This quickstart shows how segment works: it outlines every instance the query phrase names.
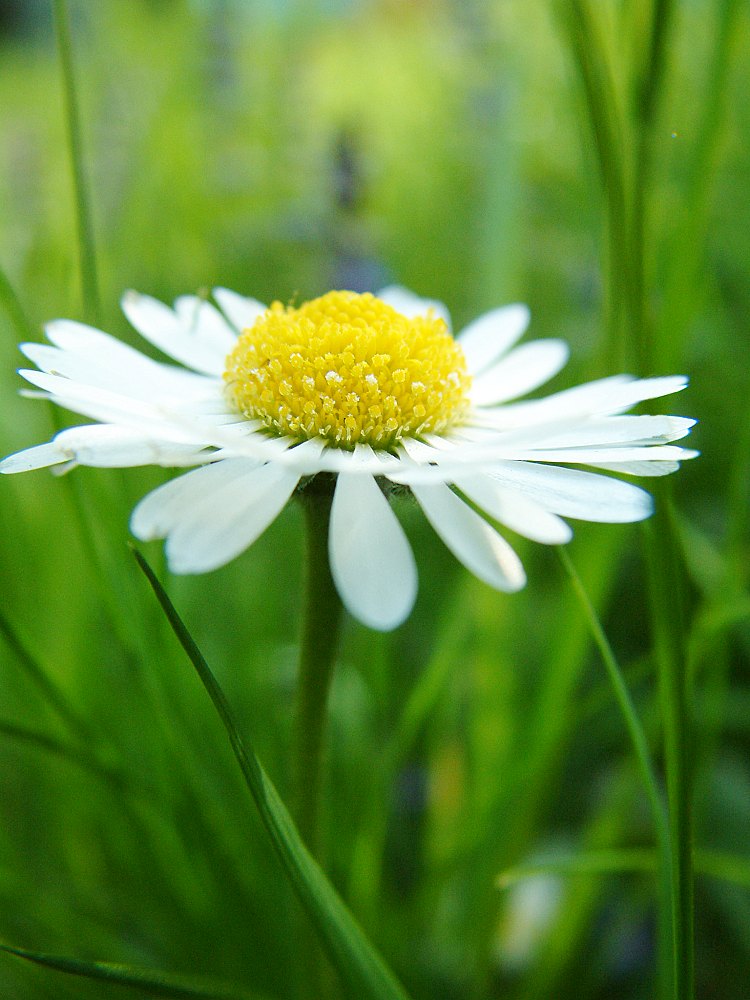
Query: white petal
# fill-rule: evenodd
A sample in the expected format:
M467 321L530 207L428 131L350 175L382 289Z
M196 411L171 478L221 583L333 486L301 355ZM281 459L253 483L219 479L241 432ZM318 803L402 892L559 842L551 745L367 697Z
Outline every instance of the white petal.
M10 474L31 471L56 465L69 460L71 456L64 454L54 441L29 448L13 454L0 461L0 474Z
M412 485L412 491L434 529L460 562L476 576L496 589L507 592L515 592L524 586L526 579L520 560L509 544L482 518L444 484L426 485Z
M623 412L640 402L681 391L687 386L687 378L683 376L673 376L637 379L627 375L618 375L583 384L540 399L511 404L498 409L496 417L499 425L505 427L521 426L580 416L601 416ZM487 421L493 416L488 412Z
M152 405L144 401L121 396L98 387L82 384L42 372L23 370L18 373L35 385L47 391L49 399L65 408L92 419L140 431L146 436L172 440L178 443L191 444L200 449L213 444L212 431L217 418L203 417L199 419L193 415L175 410L171 411L165 406Z
M395 285L391 285L377 292L376 297L390 306L403 316L410 318L426 316L430 309L439 317L444 320L449 330L451 329L451 319L447 308L441 301L423 298L403 287Z
M218 287L213 290L214 297L228 319L237 330L241 331L252 326L257 318L266 311L266 306L255 299L246 297L226 288Z
M366 445L358 445L353 452L325 445L319 456L307 464L306 474L323 471L337 473L353 472L360 473L369 473L373 475L385 475L400 470L402 460L385 452L377 451ZM287 452L282 461L296 467L298 450L296 448ZM304 457L309 461L309 456Z
M206 341L201 335L201 327L196 325L192 330L170 308L152 297L129 291L122 298L122 308L129 321L146 339L167 354L198 372L218 377L222 375L225 365L226 351L219 350L210 336Z
M530 312L527 306L520 304L513 304L495 309L479 317L467 326L457 337L466 357L469 373L476 375L488 368L522 336L530 323Z
M653 501L648 493L633 484L586 471L522 462L503 462L487 474L500 484L517 490L547 509L563 516L596 522L625 523L644 519L652 513Z
M630 447L621 446L603 447L549 448L508 449L507 455L500 456L522 460L585 465L615 462L682 461L697 457L699 452L670 445L638 445Z
M60 319L45 324L45 332L51 343L63 350L81 357L90 357L105 367L115 368L122 367L144 370L155 363L133 347L102 331L72 320Z
M61 376L22 368L18 373L29 382L48 393L54 401L75 412L106 422L118 422L119 417L126 417L123 422L127 423L127 417L132 416L134 421L141 420L152 425L154 420L158 419L158 409L142 400L136 400L99 387L79 383Z
M65 429L57 435L54 442L59 449L78 464L92 467L115 468L133 467L153 464L169 467L194 465L206 461L206 455L192 445L154 438L129 429L107 424L99 424Z
M168 535L165 549L169 566L173 573L183 574L207 572L225 565L250 546L278 515L287 503L299 480L299 474L273 464L267 464L234 479L204 498L201 502L178 517L177 524Z
M365 474L343 473L338 476L332 505L329 542L331 571L336 587L347 610L357 619L373 629L388 631L400 625L411 612L417 593L417 573L413 554L402 527L372 476Z
M97 351L89 353L78 353L42 344L29 343L20 345L21 351L43 371L74 381L112 391L138 399L150 401L174 397L185 400L204 394L214 386L215 382L203 376L154 362L135 351L125 353L119 358L103 356Z
M183 295L176 299L174 305L175 312L187 333L198 338L206 345L225 357L235 347L237 338L235 331L222 314L213 304L195 295Z
M456 477L452 483L491 517L524 537L545 544L565 544L572 538L572 532L566 522L529 498L510 488L504 486L485 475Z
M673 461L652 461L654 462L590 463L592 467L612 472L649 477L657 477L671 474L679 470L680 466L679 462Z
M142 384L141 393L152 392L196 395L205 390L205 384L214 382L194 372L155 361L134 348L103 332L78 322L63 319L52 321L45 326L45 333L53 345L82 359L88 358L99 368L120 373L121 376ZM20 348L30 357L26 344Z
M545 383L563 368L569 358L569 348L563 340L545 340L531 342L514 350L496 364L476 377L470 392L471 400L475 405L486 406L517 398Z
M412 461L407 463L406 468L410 468L415 463L420 465L424 465L438 461L442 455L443 451L421 440L409 438L404 438L400 444L401 451Z
M259 467L259 463L251 459L240 458L217 461L175 478L151 491L138 503L131 514L130 529L134 536L144 541L165 537L179 522L184 514L203 504L206 500L211 501L225 485L244 477L251 471Z
M596 446L645 445L666 443L685 437L695 423L692 419L668 416L627 415L595 418L578 418L568 421L561 420L546 426L533 426L525 430L506 432L502 440L515 447L523 443L535 448L555 449L560 448L588 448Z

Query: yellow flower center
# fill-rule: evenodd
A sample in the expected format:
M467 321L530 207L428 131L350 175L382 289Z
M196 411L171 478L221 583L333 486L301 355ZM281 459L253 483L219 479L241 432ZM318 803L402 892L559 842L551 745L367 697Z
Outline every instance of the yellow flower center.
M347 449L363 442L377 449L390 449L403 437L442 432L459 422L467 410L470 380L463 351L453 339L444 321L429 310L427 315L409 319L372 295L335 290L296 309L276 302L242 334L226 361L225 381L228 397L237 410L250 419L259 420L268 432L302 440L320 436L330 445Z

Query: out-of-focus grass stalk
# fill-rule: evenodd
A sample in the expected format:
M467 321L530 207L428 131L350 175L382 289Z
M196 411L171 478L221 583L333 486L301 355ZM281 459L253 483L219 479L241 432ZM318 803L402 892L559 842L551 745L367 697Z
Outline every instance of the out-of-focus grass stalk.
M673 923L673 960L674 994L676 1000L691 1000L694 995L693 836L693 802L692 733L687 658L684 646L684 625L682 604L683 568L679 559L668 503L667 484L659 483L657 487L659 503L653 519L645 526L651 613L655 657L659 678L671 845L671 888Z
M181 1000L265 1000L259 994L247 992L225 984L199 978L179 976L167 971L140 968L119 963L84 961L71 957L37 952L0 942L0 951L61 973L90 980L116 984L145 991L151 996Z
M617 875L631 873L655 873L658 868L657 858L653 850L640 848L591 850L569 854L540 855L504 871L498 877L498 888L505 889L518 882L540 875L576 876L583 875ZM697 851L695 858L695 872L745 888L750 887L750 863L744 856L714 851Z
M406 992L365 936L349 911L307 848L269 777L252 749L241 737L225 694L161 585L148 564L138 551L134 550L136 559L153 590L176 636L192 663L219 716L246 784L253 798L266 831L293 889L319 933L329 955L352 994L373 1000L408 1000Z
M563 567L571 583L605 667L632 743L641 777L651 808L660 862L659 870L662 905L660 909L660 941L664 944L673 933L668 902L671 897L672 846L670 842L669 820L659 788L659 783L646 736L631 697L624 677L593 605L567 551L561 547L558 552Z
M372 925L376 925L378 896L381 891L389 815L387 805L389 789L393 786L397 774L418 742L447 687L451 675L460 661L473 629L470 605L474 592L465 586L459 592L458 600L462 604L453 604L451 616L445 616L434 652L415 683L398 718L394 735L380 753L373 775L366 809L356 837L349 881L349 893L359 913L363 913Z
M88 740L91 736L91 730L87 723L70 703L67 697L45 669L28 650L3 612L0 609L0 634L28 676L39 688L48 704L70 731L79 739Z
M596 16L587 0L572 0L559 6L567 39L583 82L610 218L608 283L610 300L621 301L625 328L609 329L609 357L613 359L612 339L623 331L631 345L641 375L649 373L654 360L656 330L650 330L646 260L653 236L647 211L649 191L653 173L653 131L664 81L665 60L674 14L673 0L655 0L651 6L646 60L636 77L629 119L620 125L635 141L622 144L615 123L619 107L605 48L597 29ZM674 604L682 586L675 558L675 535L668 517L660 509L647 541L651 608L664 730L670 846L671 975L667 971L665 941L660 942L660 988L664 996L691 1000L694 990L692 831L692 791L688 752L690 738L685 670L681 647L682 623ZM613 238L623 240L618 248L612 244Z
M647 272L649 241L647 210L654 155L654 133L659 107L659 98L664 77L668 38L675 11L674 0L654 0L650 37L645 66L636 79L633 113L635 121L635 155L632 174L632 214L630 245L632 251L633 281L630 287L632 298L630 313L632 323L630 332L635 345L640 374L645 375L653 371L654 338L652 333L648 305Z
M558 631L557 638L539 664L540 682L524 718L521 749L507 765L507 770L481 829L467 828L466 854L472 883L476 886L494 881L498 872L524 858L537 837L545 809L555 794L576 713L576 702L590 640L588 629L576 619L573 597L566 594L559 614L566 627ZM492 974L498 919L499 898L486 897L487 905L475 905L470 921L482 946L477 958L476 987L470 995L473 1000L485 997ZM606 603L620 564L620 543L613 533L606 537L583 543L589 581L597 602Z
M598 168L605 196L606 216L605 268L606 336L603 362L608 370L618 370L627 365L628 335L633 323L632 311L637 281L629 248L628 160L626 152L629 145L624 112L618 97L612 70L608 64L598 16L586 0L558 0L555 8L566 41L571 51L583 90L595 147Z
M68 150L74 189L75 214L77 223L78 257L84 313L88 322L101 326L101 310L95 242L84 164L81 119L74 69L69 7L67 0L52 0L52 4L59 57L67 132ZM104 583L101 592L110 612L111 620L125 648L133 647L128 623L124 622L119 602L114 599L108 562L91 530L93 519L88 516L86 499L78 481L70 481L69 490L78 521L84 546ZM57 411L53 410L53 419L56 429L60 429Z
M101 312L94 233L83 160L83 143L77 91L74 72L69 10L67 0L53 0L52 5L60 62L67 133L68 148L75 193L75 203L78 237L78 249L81 287L85 314L88 321L95 325L101 325Z
M567 550L559 547L558 554L587 622L593 640L601 656L632 743L644 787L650 803L658 845L665 859L669 857L668 821L659 789L657 776L646 736L631 697L624 677L598 616Z
M675 334L684 336L691 312L695 309L695 289L700 286L698 278L709 207L714 189L714 182L722 148L721 140L726 110L727 83L735 64L733 52L742 33L737 30L738 16L742 8L739 0L722 0L718 7L713 50L704 71L703 105L699 110L694 132L696 139L692 148L692 160L686 182L683 203L689 207L676 222L672 241L666 256L672 265L666 276L661 314L661 327L671 331L671 338L656 338L652 350L655 365L660 370L672 370L679 359L679 341Z
M0 268L0 304L6 312L18 335L22 340L31 338L34 332L30 321L10 281L4 271Z
M689 681L684 637L683 592L683 569L678 553L677 536L669 508L669 484L657 483L655 491L658 501L654 521L647 527L646 539L650 605L654 647L659 680L669 814L673 952L673 990L676 1000L692 1000L695 991L694 962L693 779ZM637 124L636 158L634 166L633 215L630 249L637 264L638 281L634 289L634 314L637 309L640 320L632 329L641 374L650 374L656 353L657 330L650 331L647 321L648 298L645 263L653 238L646 211L653 166L653 134L664 76L665 60L675 9L674 0L653 0L648 59L636 97L634 112ZM668 339L671 331L660 326L658 339Z

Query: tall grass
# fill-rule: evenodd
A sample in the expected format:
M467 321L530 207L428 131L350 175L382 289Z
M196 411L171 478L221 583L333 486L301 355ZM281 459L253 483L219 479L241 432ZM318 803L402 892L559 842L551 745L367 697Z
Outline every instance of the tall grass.
M553 553L516 540L530 576L525 592L504 598L463 574L406 502L399 511L419 560L420 596L411 620L387 637L347 622L329 704L320 854L329 882L394 981L415 998L683 998L713 994L740 1000L750 979L750 865L748 499L750 423L747 419L750 219L740 194L747 182L750 102L742 84L750 21L736 0L467 4L117 4L56 1L46 33L0 39L0 188L8 192L0 226L0 398L3 454L46 439L56 430L48 409L18 396L16 345L54 315L87 318L134 342L116 306L120 291L133 286L164 298L221 283L266 300L308 297L337 285L404 283L448 302L458 324L499 301L523 298L532 305L535 336L566 336L575 360L556 386L626 368L644 374L686 371L693 383L673 407L702 419L695 438L704 456L676 476L647 529L576 524L571 575ZM167 474L80 469L61 479L42 472L0 481L2 592L0 615L0 944L0 993L22 997L304 996L307 960L296 942L307 917L243 781L224 730L126 546L132 503ZM246 555L205 578L168 578L157 544L144 551L226 695L239 738L249 740L284 803L294 799L296 646L302 606L303 518L293 504ZM321 981L332 995L363 996L324 966Z

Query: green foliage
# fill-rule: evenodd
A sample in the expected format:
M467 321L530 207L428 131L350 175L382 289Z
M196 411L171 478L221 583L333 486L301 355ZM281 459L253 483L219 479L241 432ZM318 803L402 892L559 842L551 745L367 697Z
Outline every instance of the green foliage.
M490 306L518 298L531 303L534 336L564 336L574 359L555 387L618 370L691 374L691 387L670 405L701 420L693 439L704 454L675 477L647 540L632 526L578 525L570 554L629 690L631 717L624 722L576 590L552 553L516 540L530 578L525 592L497 595L460 570L411 507L399 511L417 554L421 589L414 615L396 634L381 636L348 622L330 701L322 867L375 948L415 1000L541 1000L548 997L629 1000L671 995L666 897L681 921L680 956L687 956L694 863L696 992L741 1000L750 980L749 545L750 421L748 150L750 103L745 82L750 18L738 0L599 2L581 0L324 4L70 0L71 41L83 184L75 187L54 20L25 36L0 36L0 454L44 441L69 419L19 395L17 341L31 339L48 318L92 314L97 280L105 328L135 344L116 303L128 286L165 298L221 283L264 300L304 298L344 284L378 287L394 280L447 302L458 325ZM34 999L172 996L305 997L304 915L250 797L216 715L127 550L132 504L169 473L80 469L62 478L39 472L0 480L0 940L16 951L0 956L0 994ZM214 574L162 579L284 802L293 790L292 736L303 555L301 513L293 504L246 554ZM659 888L665 873L632 737L670 809L671 895ZM94 236L79 257L87 211Z

